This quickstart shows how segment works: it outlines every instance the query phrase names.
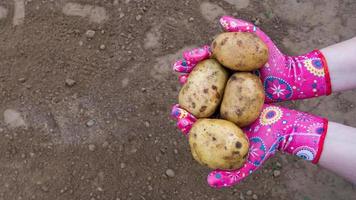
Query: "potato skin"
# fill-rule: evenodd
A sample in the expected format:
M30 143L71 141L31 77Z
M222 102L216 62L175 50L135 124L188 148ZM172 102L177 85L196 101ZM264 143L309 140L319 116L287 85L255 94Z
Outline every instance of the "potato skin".
M191 149L192 154L195 160L201 164L207 166L212 169L219 169L230 170L239 169L244 163L247 157L248 152L249 148L249 142L246 136L241 129L231 122L226 120L218 119L200 119L196 122L195 122L189 134L189 142Z
M268 60L268 48L264 42L253 33L239 32L228 32L220 34L216 37L211 46L212 47L213 57L217 59L224 66L233 70L240 71L252 71L261 68Z
M197 64L193 70L189 75L187 82L183 86L179 94L179 105L198 118L203 118L211 116L214 113L221 101L226 83L228 78L228 73L216 60L212 59L207 59Z
M239 127L243 127L248 125L255 121L259 116L263 106L265 98L264 90L262 84L261 80L255 75L247 72L239 72L232 75L228 81L226 85L224 95L220 109L220 114L222 118L230 121L236 123Z

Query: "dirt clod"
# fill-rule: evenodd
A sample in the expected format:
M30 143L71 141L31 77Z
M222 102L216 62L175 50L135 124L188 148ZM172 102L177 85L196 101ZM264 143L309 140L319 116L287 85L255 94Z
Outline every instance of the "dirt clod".
M234 187L221 190L212 189L207 186L206 177L210 170L193 161L186 137L175 127L176 121L169 117L170 108L177 102L177 96L181 87L177 81L177 74L172 71L172 63L182 58L182 52L212 41L214 36L222 32L219 22L220 15L232 15L257 24L285 54L301 55L313 49L320 48L354 37L356 24L355 15L356 5L354 0L308 1L273 0L269 1L235 0L175 1L155 0L0 0L0 200L48 199L59 200L65 199L106 200L196 199L219 200L252 199L255 192L259 199L326 199L353 199L356 195L356 189L349 183L328 171L289 155L278 154L269 160L256 172ZM355 90L324 97L315 98L307 101L284 102L282 106L305 111L311 111L320 116L327 116L351 126L356 126ZM10 108L18 114L13 121L3 113ZM174 169L175 177L171 179L166 173L167 168ZM283 170L285 174L274 177L274 170ZM250 189L254 191L250 196L245 193ZM66 78L71 79L70 84L66 83ZM214 88L208 88L211 93Z

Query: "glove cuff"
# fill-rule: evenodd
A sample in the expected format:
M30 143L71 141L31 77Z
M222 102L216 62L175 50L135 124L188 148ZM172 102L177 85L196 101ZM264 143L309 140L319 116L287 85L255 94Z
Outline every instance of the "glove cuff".
M322 153L324 145L324 143L326 136L328 128L328 121L327 119L323 119L324 121L323 132L320 137L318 145L317 153L315 157L312 161L313 164L317 164L318 163Z

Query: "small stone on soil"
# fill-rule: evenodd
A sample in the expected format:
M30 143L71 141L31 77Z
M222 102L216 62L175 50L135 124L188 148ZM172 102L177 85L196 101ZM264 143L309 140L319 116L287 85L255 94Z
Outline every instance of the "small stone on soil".
M253 194L252 199L257 200L258 198L259 197L255 194Z
M91 120L93 119L90 120L86 122L86 126L89 127L93 126L95 124L95 120Z
M173 178L175 176L175 172L171 169L167 169L166 171L166 175L169 177Z
M106 148L107 146L108 148L109 144L106 140L102 145L102 147Z
M26 78L19 78L18 81L22 83L24 83L26 80Z
M94 151L96 147L94 144L89 144L89 146L88 147L90 151Z
M101 50L105 50L106 46L103 44L101 44L100 47Z
M126 165L125 163L121 163L120 166L121 169L123 169L127 166Z
M142 18L142 15L137 15L136 18L137 22L138 21Z
M281 172L278 170L274 170L273 172L273 176L276 177L280 176Z
M75 85L76 83L76 81L72 79L66 79L65 82L66 86L71 87Z
M41 187L42 191L46 192L50 189L46 186L43 186Z
M245 200L245 198L243 194L244 193L240 193L239 197L240 199L241 200Z
M249 190L245 193L250 196L251 194L252 196L252 192L253 191Z
M87 30L85 34L87 38L93 38L95 35L95 31L93 30Z

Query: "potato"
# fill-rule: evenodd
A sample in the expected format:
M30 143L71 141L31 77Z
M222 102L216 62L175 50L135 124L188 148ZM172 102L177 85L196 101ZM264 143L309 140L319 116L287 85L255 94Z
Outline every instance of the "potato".
M192 154L195 160L201 164L213 169L218 169L231 170L240 168L244 163L246 159L248 152L249 146L249 142L246 136L241 129L231 122L226 120L218 119L199 119L194 124L189 134L189 142L191 149Z
M235 32L228 32L220 34L216 37L212 44L213 57L217 59L224 66L233 70L242 71L252 71L261 68L268 60L268 49L265 43L253 33Z
M216 60L212 59L208 59L198 63L190 74L186 82L180 91L179 96L179 105L198 118L203 118L211 116L214 113L221 101L223 93L228 77L228 73Z
M239 72L232 75L228 81L226 85L224 95L220 109L221 118L228 120L235 123L240 127L246 126L255 121L259 116L263 106L265 98L264 90L262 84L261 80L255 75L248 72Z

